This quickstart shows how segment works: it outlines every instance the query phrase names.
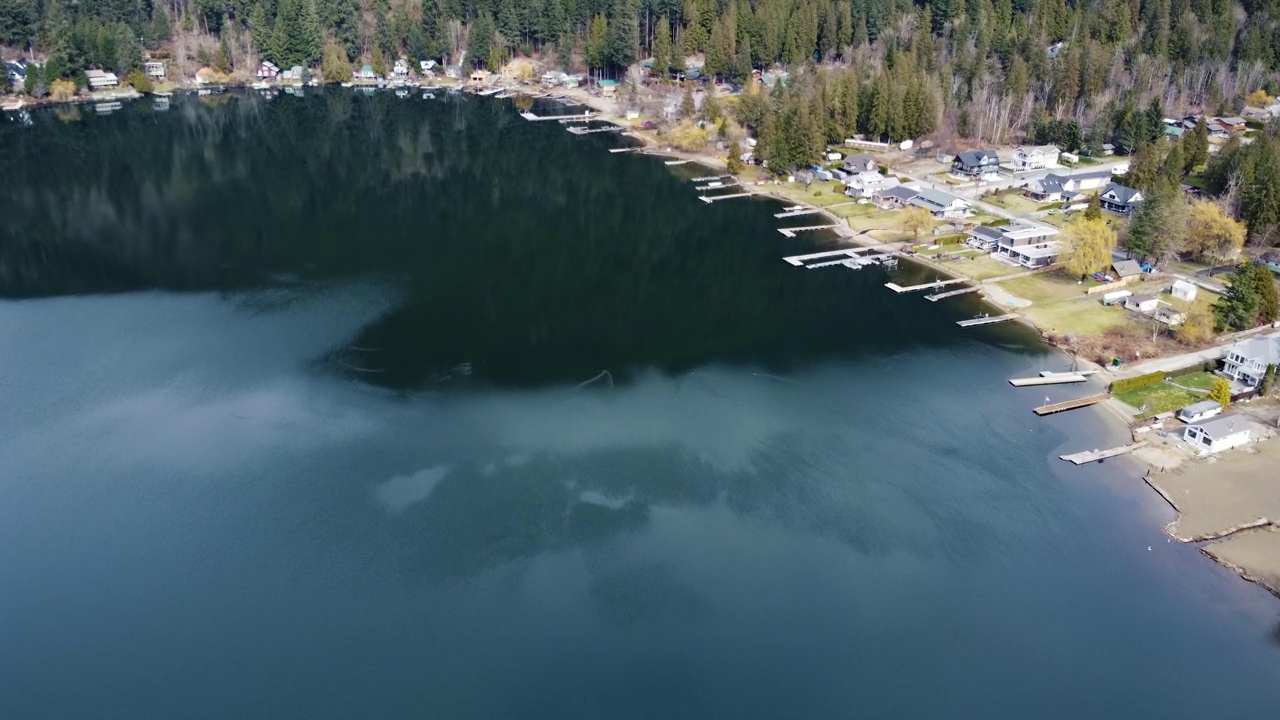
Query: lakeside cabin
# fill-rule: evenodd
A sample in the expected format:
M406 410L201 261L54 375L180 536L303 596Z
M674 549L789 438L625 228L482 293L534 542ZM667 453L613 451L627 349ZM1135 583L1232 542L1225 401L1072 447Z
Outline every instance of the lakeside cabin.
M1216 453L1244 445L1251 439L1249 423L1242 417L1235 415L1221 415L1199 423L1188 425L1183 431L1183 439L1200 453Z
M1176 417L1185 423L1190 424L1198 423L1209 418L1219 415L1222 411L1222 405L1217 401L1211 400L1207 400L1184 407L1178 411Z
M166 76L166 70L164 62L154 61L148 61L143 64L145 75L151 78L163 80Z
M274 80L278 78L280 74L280 68L273 63L265 60L261 62L256 74L256 78L263 81Z
M118 77L113 73L95 69L85 71L89 86L91 90L109 89L118 87L119 83Z

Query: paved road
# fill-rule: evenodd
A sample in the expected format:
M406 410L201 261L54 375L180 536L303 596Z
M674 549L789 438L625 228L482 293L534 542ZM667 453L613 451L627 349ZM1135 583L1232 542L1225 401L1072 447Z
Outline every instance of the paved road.
M1235 345L1248 339L1238 336L1224 343L1198 351L1127 364L1119 371L1114 374L1116 379L1126 378L1158 371L1173 371L1210 360L1216 360L1221 358ZM1280 337L1280 333L1270 332L1263 336Z

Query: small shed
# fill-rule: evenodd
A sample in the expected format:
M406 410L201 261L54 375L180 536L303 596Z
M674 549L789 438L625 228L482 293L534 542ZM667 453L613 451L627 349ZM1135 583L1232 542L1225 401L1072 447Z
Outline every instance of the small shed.
M1184 407L1177 412L1177 418L1182 421L1189 424L1199 422L1218 415L1222 412L1222 405L1217 401L1207 400Z
M1118 278L1125 279L1140 275L1142 271L1140 265L1134 260L1128 259L1115 262L1112 266L1112 270Z
M1176 280L1170 288L1170 294L1175 298L1189 302L1196 300L1198 290L1195 284L1182 280Z
M1156 296L1143 294L1144 295L1131 295L1125 298L1124 305L1126 309L1146 314L1154 313L1159 305L1159 301Z
M1220 415L1204 421L1186 426L1183 439L1202 453L1216 453L1246 444L1250 439L1250 424L1242 417L1235 415Z

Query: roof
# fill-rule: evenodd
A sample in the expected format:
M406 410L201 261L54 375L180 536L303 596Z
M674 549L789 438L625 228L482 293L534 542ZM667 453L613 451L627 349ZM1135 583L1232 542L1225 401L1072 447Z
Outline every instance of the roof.
M1185 291L1190 290L1194 290L1197 288L1194 284L1184 280L1179 279L1174 282L1171 287L1174 290L1180 290Z
M1239 415L1220 415L1213 418L1187 426L1200 428L1204 433L1215 439L1221 439L1236 434L1249 431L1249 423Z
M1061 252L1063 245L1060 241L1051 241L1040 245L1024 245L1011 247L1010 251L1022 256L1029 258L1040 258L1054 256Z
M1130 204L1139 193L1138 191L1132 188L1115 183L1109 183L1102 192L1102 195L1113 194L1116 201L1125 204Z
M1238 125L1245 124L1245 119L1240 117L1234 116L1229 117L1224 117L1218 118L1220 122L1227 123L1233 125Z
M1138 275L1142 272L1141 267L1135 260L1123 260L1113 263L1112 267L1120 277L1128 277Z
M977 226L969 230L970 235L982 237L986 239L997 241L1003 237L1003 233L997 228L985 226Z
M1233 352L1250 359L1260 361L1265 365L1280 364L1280 336L1273 336L1269 337L1255 337L1244 343L1232 348Z
M881 197L898 199L903 202L907 202L917 197L920 193L920 191L901 185L887 190L880 193Z
M1034 225L1023 222L1020 222L1006 226L1001 229L1002 236L1011 239L1021 239L1043 237L1049 237L1058 234L1058 229L1048 225Z
M1220 402L1213 400L1207 400L1192 404L1181 409L1179 413L1184 413L1190 415L1198 414L1216 409L1220 410L1221 406Z
M865 154L858 154L846 156L843 162L845 164L867 165L868 163L873 164L878 164L872 155L863 153Z
M944 207L957 200L963 201L962 199L949 193L930 188L925 188L918 191L915 197L927 203L940 207Z
M1153 295L1147 294L1140 295L1134 295L1126 299L1126 302L1132 301L1133 303L1140 304L1144 304L1148 302L1158 302L1158 298Z
M961 162L968 166L990 164L998 165L998 157L994 151L988 150L973 150L960 152L956 156Z
M1062 152L1057 146L1051 145L1041 145L1037 146L1022 146L1017 148L1017 152L1028 153L1037 152L1054 154Z
M1064 179L1058 177L1052 174L1050 174L1039 180L1034 182L1033 186L1039 189L1038 191L1043 194L1061 193L1065 191L1064 184Z

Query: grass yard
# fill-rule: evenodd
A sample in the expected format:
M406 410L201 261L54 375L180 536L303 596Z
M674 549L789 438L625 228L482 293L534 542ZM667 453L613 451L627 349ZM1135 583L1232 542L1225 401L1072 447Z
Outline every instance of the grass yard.
M793 198L797 201L820 207L850 201L848 197L844 195L844 184L838 181L814 182L807 188L801 183L785 183L779 188L787 197Z
M1217 377L1211 373L1205 372L1199 372L1177 377L1171 379L1180 385L1187 387L1197 388L1205 390L1210 390Z
M901 220L899 211L891 210L887 211L878 209L874 212L849 217L848 222L850 228L856 231L879 230L888 230L899 231ZM909 232L902 235L910 236Z
M829 206L829 212L841 218L862 218L885 212L872 203L860 204L850 200L845 204L838 204L834 206Z
M1034 212L1052 207L1051 204L1042 205L1020 195L1012 193L1004 193L986 198L986 201L992 204L1016 213L1025 214Z
M1190 392L1166 383L1162 383L1152 386L1116 393L1114 397L1140 411L1140 417L1148 417L1165 412L1173 411L1204 400L1205 396Z
M1003 276L1016 273L1019 269L991 258L986 253L967 257L962 261L947 264L957 272L979 281Z
M1099 334L1128 321L1122 308L1102 306L1099 296L1089 296L1084 293L1085 286L1055 273L1048 273L1014 279L1000 283L1000 287L1013 296L1031 301L1031 306L1020 310L1041 328L1052 333Z

